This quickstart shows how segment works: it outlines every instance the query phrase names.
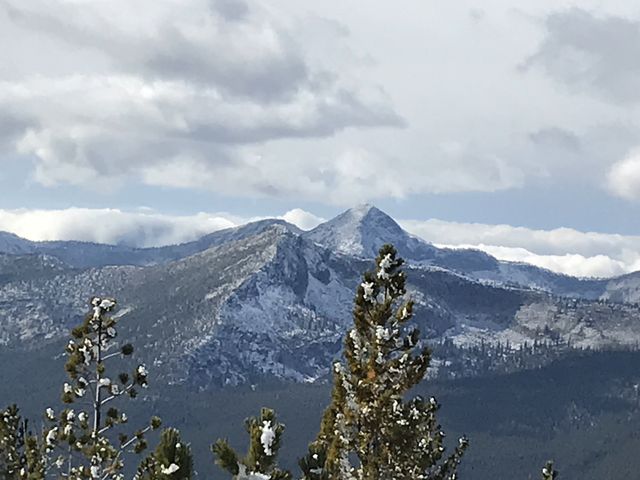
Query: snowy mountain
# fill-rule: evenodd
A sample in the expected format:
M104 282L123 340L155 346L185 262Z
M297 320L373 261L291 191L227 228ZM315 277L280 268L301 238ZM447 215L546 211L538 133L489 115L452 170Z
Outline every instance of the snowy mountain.
M364 204L351 209L307 232L302 232L296 227L280 219L267 219L215 232L188 243L152 248L136 248L119 245L106 245L86 242L66 241L33 242L5 232L0 232L0 253L15 254L40 253L54 257L75 268L87 268L111 265L130 265L145 266L161 264L181 259L212 247L258 234L274 225L279 225L296 234L300 234L309 240L338 253L361 258L373 258L384 243L393 243L402 256L414 264L437 266L469 277L473 279L505 286L519 286L546 291L557 295L593 299L610 299L616 301L636 301L640 296L640 281L637 285L625 276L610 280L582 279L561 274L527 264L501 261L479 250L439 248L403 230L390 216L373 206Z
M151 364L162 365L167 378L175 382L192 381L199 386L242 383L267 374L275 377L304 381L324 374L331 358L339 351L341 338L348 322L353 287L360 273L361 265L334 258L333 254L306 241L283 225L273 225L261 233L217 246L176 261L152 266L112 266L82 270L68 269L61 271L54 265L43 265L41 276L0 279L0 344L11 347L37 349L62 339L71 325L77 323L86 309L86 300L93 295L114 295L131 322L123 322L122 334L132 338ZM5 257L19 262L43 258L39 255Z
M0 231L0 253L15 254L21 254L34 253L36 250L35 245L30 241L8 232L4 232Z
M434 246L408 234L389 216L380 210L368 204L364 204L348 210L333 219L321 224L314 229L304 234L305 237L317 243L340 253L367 258L375 258L380 247L385 243L391 243L395 245L399 252L407 258L415 259L432 258L437 250Z
M86 301L93 295L116 296L123 316L121 334L138 346L139 354L168 381L188 384L200 389L272 378L307 382L325 375L331 360L340 352L343 335L351 321L353 293L363 271L372 266L364 248L362 256L347 254L339 246L354 223L343 219L328 227L342 226L336 236L343 235L328 248L318 241L329 242L328 228L304 233L281 221L266 221L216 233L196 242L157 249L127 249L74 242L50 242L36 245L48 253L0 254L0 344L10 348L33 351L35 355L48 355L58 350L70 327L77 323L86 309ZM622 344L633 345L640 339L639 310L636 305L566 298L536 290L484 282L436 264L443 257L437 249L398 230L382 213L371 208L355 224L361 236L359 242L372 248L378 242L393 241L419 259L408 264L409 294L417 301L416 320L422 331L433 340L449 338L462 345L500 341L514 344L547 338L569 340L576 346L608 347ZM131 264L88 267L83 264L112 261L122 258ZM419 252L434 249L433 263L421 260ZM90 261L83 261L77 247L85 247ZM359 218L352 211L349 218Z
M628 274L606 281L605 292L600 296L604 299L615 302L619 302L640 303L640 272L635 272Z
M52 256L75 268L87 268L111 265L133 265L144 266L160 264L186 257L205 250L211 247L258 234L274 225L280 225L292 232L300 233L299 228L280 219L267 219L246 224L238 227L221 230L204 236L194 241L176 245L147 248L137 248L121 245L110 245L76 241L53 241L33 242L6 232L0 232L0 254L17 254L38 253Z
M389 216L375 207L365 204L346 211L333 219L304 234L308 238L321 245L344 254L368 258L374 258L379 248L385 243L393 243L403 257L417 264L438 266L470 277L477 280L497 283L503 285L515 285L547 291L559 295L582 298L597 299L603 296L607 290L608 282L603 280L581 279L553 272L529 264L501 261L479 250L439 248L406 232Z
M348 210L329 221L304 234L309 239L325 247L344 254L367 258L375 258L380 247L387 242L394 245L405 259L420 263L436 265L453 270L463 271L468 270L488 270L497 269L498 261L489 255L477 250L463 250L438 248L406 232L388 215L372 205L365 204Z

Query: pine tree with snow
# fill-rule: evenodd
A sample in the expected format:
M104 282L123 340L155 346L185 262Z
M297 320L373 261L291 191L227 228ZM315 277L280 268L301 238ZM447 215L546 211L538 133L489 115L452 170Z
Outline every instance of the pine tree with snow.
M260 417L253 417L246 420L245 424L249 437L249 446L247 455L242 460L226 440L219 439L211 448L216 458L216 464L231 474L234 480L291 480L292 476L289 472L281 470L276 466L277 455L280 448L282 435L285 429L284 425L278 422L274 411L267 408L262 408Z
M173 428L168 428L162 432L159 443L154 452L146 457L140 464L133 480L191 480L193 476L193 459L190 445L182 442L179 431Z
M558 476L558 472L554 470L553 463L552 461L548 461L545 466L542 470L542 480L555 480Z
M159 428L160 418L153 417L148 425L129 435L121 432L115 440L115 430L128 422L127 414L116 407L118 401L126 397L133 398L137 397L137 388L147 388L147 368L142 364L135 366L130 373L121 372L115 378L108 375L107 364L112 359L129 357L133 352L131 344L117 345L117 319L109 315L117 305L114 299L92 298L91 311L86 317L82 324L72 330L72 338L66 347L67 360L65 367L69 380L62 386L62 401L68 406L56 412L53 408L47 408L44 414L44 427L40 437L27 437L27 453L31 450L33 458L31 465L18 476L20 480L40 480L46 478L66 478L72 480L121 480L124 466L123 456L130 452L141 453L146 447L145 434L150 430Z
M24 446L24 432L23 421L16 405L11 405L0 413L0 478L4 478L9 480L18 479L20 470L23 466L25 459L23 452Z
M45 474L44 447L37 437L28 431L28 422L22 418L16 405L12 405L0 412L0 478L7 480L43 480Z
M468 443L465 437L460 438L458 444L450 455L445 455L444 435L435 416L440 406L434 397L427 399L417 396L407 400L407 392L423 380L430 362L430 350L420 346L418 329L408 327L413 311L413 302L406 299L405 275L401 268L403 261L392 246L386 245L379 250L375 271L367 272L357 290L354 311L354 325L346 337L344 353L345 361L333 364L334 385L331 404L324 413L318 438L310 445L308 455L299 462L306 480L377 480L387 478L401 480L452 480L456 478L456 470Z

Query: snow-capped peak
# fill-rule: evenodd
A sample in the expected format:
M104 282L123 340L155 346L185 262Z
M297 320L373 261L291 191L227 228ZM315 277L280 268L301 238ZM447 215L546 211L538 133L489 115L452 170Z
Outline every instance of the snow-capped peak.
M434 248L425 242L414 237L405 231L388 215L374 206L367 204L362 204L348 210L329 221L322 224L304 235L317 243L341 253L363 257L374 257L382 245L386 243L393 243L405 256L418 248L431 250Z

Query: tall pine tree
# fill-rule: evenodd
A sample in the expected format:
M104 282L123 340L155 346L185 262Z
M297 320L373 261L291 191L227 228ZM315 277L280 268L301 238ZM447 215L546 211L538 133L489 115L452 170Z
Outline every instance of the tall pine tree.
M318 438L310 445L308 455L299 462L306 480L377 480L385 478L401 480L452 480L456 478L456 469L468 444L466 437L461 438L451 455L445 456L444 435L435 417L440 404L433 398L407 397L408 391L424 379L430 360L430 350L420 346L418 330L407 325L413 313L413 302L406 299L406 279L401 267L403 263L392 246L386 245L380 249L374 271L366 272L356 294L354 312L354 325L346 337L344 353L345 361L333 364L334 385L331 404L324 413Z
M42 441L28 430L28 422L22 418L16 405L11 405L0 413L0 478L7 480L44 480L46 471L45 447Z
M21 420L16 407L12 406L1 413L4 425L0 427L3 438L0 442L0 473L6 473L5 478L13 480L43 480L49 478L76 480L122 480L124 465L123 456L129 452L140 453L147 447L145 433L160 426L160 418L152 417L148 425L129 435L122 433L115 435L115 429L129 422L126 413L116 407L118 400L126 397L135 398L139 388L147 388L147 368L142 364L135 366L130 373L122 372L115 377L109 375L107 363L118 358L128 358L134 351L130 344L119 345L116 340L118 320L110 315L116 306L115 300L106 298L93 298L90 303L91 309L82 324L72 330L72 338L66 346L67 361L65 367L69 380L62 386L62 400L67 406L56 411L52 408L47 408L43 415L44 425L41 432L33 434L27 431L26 423Z

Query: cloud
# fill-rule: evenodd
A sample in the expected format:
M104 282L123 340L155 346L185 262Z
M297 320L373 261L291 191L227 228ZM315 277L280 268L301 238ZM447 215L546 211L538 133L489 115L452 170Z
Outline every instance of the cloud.
M75 48L79 45L95 50L109 58L119 70L153 79L176 79L203 85L214 85L226 94L245 96L267 100L280 98L291 94L300 88L307 88L314 79L302 53L297 50L284 25L258 7L251 8L244 2L191 0L188 5L174 0L161 0L157 2L141 1L134 5L123 1L77 4L59 1L54 8L50 8L49 2L35 1L29 6L22 2L9 2L5 8L13 22L66 42ZM127 16L139 15L143 10L146 15L143 22L126 21Z
M16 151L35 163L35 179L43 185L69 184L93 188L100 184L117 184L128 178L152 185L207 189L223 193L250 196L276 195L290 190L291 178L278 176L272 168L263 168L259 177L252 179L253 167L267 143L290 139L327 138L350 127L400 127L404 123L381 88L373 83L351 81L344 75L311 61L292 36L291 27L275 12L249 3L224 0L191 0L187 3L171 0L131 2L120 0L109 2L0 2L0 28L29 40L15 46L27 50L23 58L35 58L38 50L51 47L60 64L48 69L38 64L26 66L24 74L0 75L0 153L10 154ZM279 159L284 171L301 161L296 158Z
M25 166L12 175L17 182L50 186L69 185L78 196L96 188L113 193L124 186L145 186L150 195L164 195L164 187L206 191L237 199L274 198L296 204L303 201L345 206L365 201L436 194L534 189L541 186L564 190L568 179L601 195L603 174L637 142L638 125L635 109L637 74L636 20L611 2L596 12L569 7L571 0L542 0L513 7L513 2L498 0L479 9L470 2L444 2L434 9L425 2L411 2L411 8L399 9L391 2L373 2L365 15L337 0L310 3L291 0L150 0L101 2L78 0L0 0L0 66L0 120L0 163L17 156ZM448 195L447 201L463 202L470 197Z
M627 157L619 161L612 166L607 176L608 185L611 191L618 196L631 200L640 200L640 150L635 149Z
M167 215L145 208L134 211L126 211L115 209L70 208L54 210L31 210L27 209L9 210L0 210L0 231L7 231L33 241L60 240L74 240L110 244L118 244L139 247L151 247L188 242L215 231L240 225L269 217L241 217L225 213L211 213L201 212L191 215ZM312 228L324 220L308 212L297 208L272 218L280 218L295 225L304 230Z
M562 149L571 152L579 152L581 149L581 145L580 138L574 133L565 129L557 127L546 127L531 133L529 137L532 142L540 146L551 149Z
M618 276L640 268L640 254L636 258L635 267L626 265L623 261L613 259L605 255L598 255L587 257L577 254L551 255L539 255L522 248L505 247L501 246L479 244L477 245L439 245L444 247L455 248L471 248L483 251L501 260L527 263L559 273L580 277L593 277L602 278Z
M36 241L51 240L76 240L110 244L119 244L146 247L180 243L194 239L213 231L236 226L237 219L229 216L201 213L189 216L173 216L147 212L127 212L116 209L100 209L71 208L60 210L0 210L0 230L14 233L24 238Z
M433 219L425 221L415 220L405 220L398 222L408 231L436 245L458 248L477 248L503 260L526 262L561 273L579 276L608 277L640 270L640 236L609 234L594 232L583 232L568 228L561 228L550 230L538 230L507 225L491 225L475 223L459 223Z
M295 208L286 212L285 214L280 217L284 220L297 226L303 230L310 230L317 226L325 221L324 219L304 210L299 208Z
M551 77L572 88L579 87L612 101L622 103L640 101L640 92L637 87L640 77L640 20L609 14L598 14L582 8L573 7L548 14L544 20L546 35L536 51L523 65L524 69L539 68Z

